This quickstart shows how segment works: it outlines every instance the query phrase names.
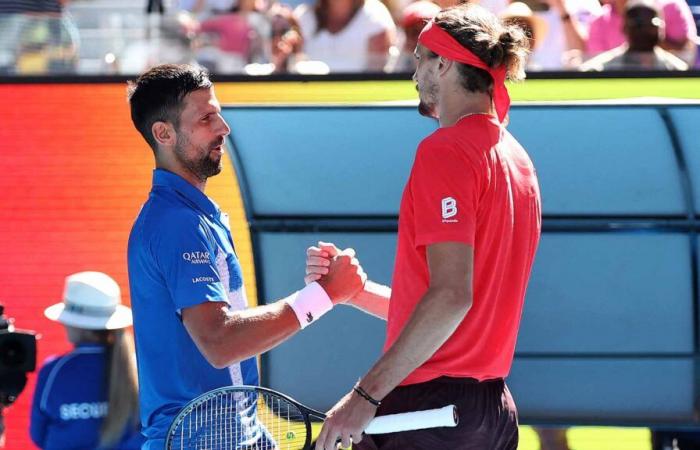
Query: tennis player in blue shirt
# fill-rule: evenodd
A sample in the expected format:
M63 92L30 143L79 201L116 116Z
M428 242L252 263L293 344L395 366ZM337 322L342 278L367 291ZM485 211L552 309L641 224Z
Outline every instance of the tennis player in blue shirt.
M133 123L153 150L156 164L151 192L132 228L128 246L128 262L139 377L142 432L148 439L143 448L162 450L167 431L173 419L185 404L204 392L227 385L257 385L259 380L255 356L272 348L317 319L336 304L347 300L362 288L366 277L350 249L332 261L331 276L312 284L282 300L248 309L241 270L226 216L204 192L207 179L221 172L225 138L231 132L221 115L221 109L206 71L190 65L162 65L151 69L130 84L128 93ZM254 420L244 419L250 438L241 448L264 444L265 434Z

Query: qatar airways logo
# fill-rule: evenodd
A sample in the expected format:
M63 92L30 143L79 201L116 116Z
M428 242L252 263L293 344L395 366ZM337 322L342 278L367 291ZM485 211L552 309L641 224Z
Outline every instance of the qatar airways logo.
M211 264L210 253L208 252L193 251L191 252L183 252L182 256L184 260L189 262L192 264Z
M442 199L441 203L442 215L442 223L454 223L459 221L456 219L450 219L458 214L457 201L451 197L447 197Z

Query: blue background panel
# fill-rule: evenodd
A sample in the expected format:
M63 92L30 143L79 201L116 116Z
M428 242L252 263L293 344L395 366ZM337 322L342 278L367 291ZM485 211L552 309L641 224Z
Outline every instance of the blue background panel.
M529 285L517 348L517 352L552 353L689 353L693 351L693 323L692 274L688 236L681 233L622 232L618 233L543 233Z
M414 108L393 108L391 115L383 108L340 107L336 108L297 108L242 108L226 109L223 114L232 129L231 140L239 161L244 168L251 202L248 213L258 215L320 215L329 216L341 214L396 215L402 192L419 142L437 128L436 121L418 116Z
M528 151L535 165L540 180L544 214L555 215L643 215L656 214L660 215L685 214L685 208L673 150L662 119L654 108L628 107L587 107L567 108L554 106L550 108L536 107L513 108L508 129Z
M305 108L263 107L226 108L223 114L232 128L231 139L249 185L256 187L250 191L252 215L337 215L344 214L397 215L402 187L406 181L417 144L436 127L435 121L417 115L414 107L309 107ZM684 215L685 208L672 145L663 121L654 107L516 107L511 110L510 130L529 152L537 168L542 190L544 215ZM688 142L697 147L690 137L695 129L690 122L682 127L681 134L686 133ZM696 117L685 113L684 120L691 121ZM697 151L688 160L700 158ZM269 129L269 123L275 123L276 129ZM544 122L547 126L531 126Z
M544 421L560 421L564 423L621 423L642 424L687 421L693 416L694 363L691 358L675 359L529 359L516 359L507 382L514 396L520 415L530 423Z
M692 179L695 209L695 213L700 215L700 108L682 107L669 107L671 117L675 125L681 145L685 151L686 163Z

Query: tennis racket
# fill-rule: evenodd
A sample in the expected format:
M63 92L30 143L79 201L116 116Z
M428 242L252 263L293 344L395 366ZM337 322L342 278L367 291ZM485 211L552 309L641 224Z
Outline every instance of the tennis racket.
M312 450L312 418L321 421L325 419L325 414L307 407L285 395L270 389L252 386L230 386L208 392L196 398L186 405L174 420L167 434L165 450ZM448 404L444 408L376 417L369 425L364 433L377 434L438 427L455 427L458 422L456 407Z

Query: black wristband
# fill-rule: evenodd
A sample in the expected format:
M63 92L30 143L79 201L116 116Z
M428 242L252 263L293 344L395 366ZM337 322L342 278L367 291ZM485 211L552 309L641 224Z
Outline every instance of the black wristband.
M381 401L375 399L368 394L358 383L353 387L353 391L365 399L370 403L375 406L378 407L381 405Z

